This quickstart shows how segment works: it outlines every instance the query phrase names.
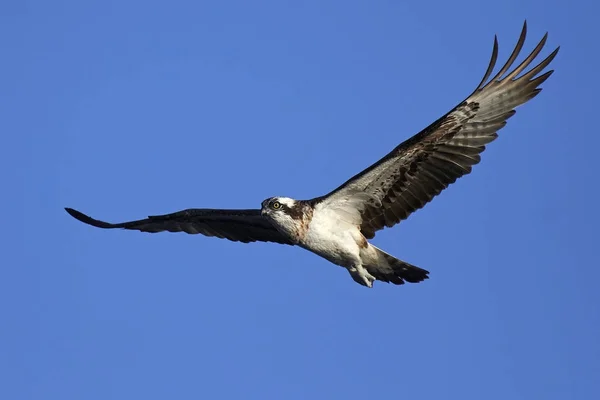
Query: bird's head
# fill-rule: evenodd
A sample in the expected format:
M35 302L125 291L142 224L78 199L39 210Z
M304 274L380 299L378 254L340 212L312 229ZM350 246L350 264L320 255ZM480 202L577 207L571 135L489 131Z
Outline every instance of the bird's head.
M296 201L290 198L284 197L271 197L263 201L261 205L261 211L262 215L270 218L275 219L284 215L290 216L290 211L296 207L297 203Z
M263 216L270 220L273 225L281 232L291 237L298 237L302 232L303 223L306 219L305 210L305 205L293 199L285 197L272 197L262 201L261 213Z

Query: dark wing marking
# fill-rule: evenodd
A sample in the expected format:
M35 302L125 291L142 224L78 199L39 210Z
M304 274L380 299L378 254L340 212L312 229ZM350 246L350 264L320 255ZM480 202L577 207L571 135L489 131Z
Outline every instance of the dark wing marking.
M552 74L552 70L539 75L555 57L559 49L554 50L549 56L525 73L519 76L534 60L543 48L547 38L547 33L526 59L506 75L522 49L528 28L525 21L518 43L506 63L496 75L488 81L497 60L498 42L495 36L492 57L483 79L472 94L452 110L419 133L404 142L375 164L355 176L327 195L313 200L315 204L321 203L325 207L353 207L361 213L359 223L364 236L371 239L378 230L395 225L423 206L460 177L470 173L472 166L478 163L486 145L497 137L497 133L515 113L514 108L535 97L541 90L539 86Z
M170 214L155 216L150 216L146 219L113 224L94 219L76 210L69 208L64 208L70 215L82 222L99 228L110 229L118 228L153 233L165 231L174 232L185 232L191 234L199 234L221 238L244 243L259 241L286 244L291 244L269 221L262 217L260 210L231 210L209 209L189 209Z

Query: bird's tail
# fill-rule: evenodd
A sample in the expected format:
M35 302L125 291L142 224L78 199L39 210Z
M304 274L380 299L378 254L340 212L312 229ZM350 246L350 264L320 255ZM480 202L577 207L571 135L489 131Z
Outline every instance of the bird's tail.
M425 270L394 257L380 249L371 245L376 250L378 261L377 265L366 265L364 266L370 274L374 276L378 280L393 283L398 285L403 284L406 282L417 283L429 278L428 277L429 271Z

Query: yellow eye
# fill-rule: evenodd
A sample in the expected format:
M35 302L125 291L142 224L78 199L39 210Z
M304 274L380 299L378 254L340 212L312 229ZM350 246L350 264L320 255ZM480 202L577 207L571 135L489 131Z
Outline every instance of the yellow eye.
M277 201L276 201L271 204L272 208L276 210L281 208L281 203Z

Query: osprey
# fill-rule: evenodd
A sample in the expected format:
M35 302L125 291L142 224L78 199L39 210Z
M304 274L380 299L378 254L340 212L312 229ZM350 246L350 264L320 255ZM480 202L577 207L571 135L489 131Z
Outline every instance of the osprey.
M496 139L497 133L515 113L514 109L536 96L542 90L538 87L552 74L552 70L540 74L556 56L559 47L534 67L520 75L536 58L547 40L547 33L529 55L518 66L510 70L525 41L527 26L525 21L515 49L499 72L488 81L497 60L498 42L495 36L491 59L483 78L476 88L465 100L422 131L399 145L373 165L356 175L328 194L309 200L296 200L285 197L272 197L263 201L260 209L231 210L219 209L190 209L134 221L113 224L94 219L74 209L65 208L69 214L80 221L99 228L121 228L153 233L163 231L201 234L245 243L258 241L300 246L348 270L353 280L369 288L377 280L399 285L408 282L416 283L428 278L428 271L395 258L368 242L381 228L394 226L422 207L460 177L471 172L472 166L478 163L486 145Z

